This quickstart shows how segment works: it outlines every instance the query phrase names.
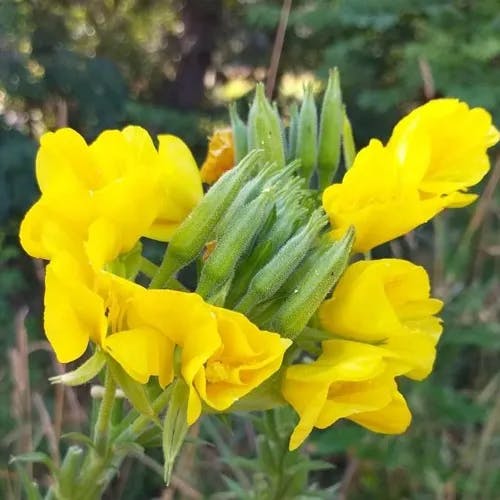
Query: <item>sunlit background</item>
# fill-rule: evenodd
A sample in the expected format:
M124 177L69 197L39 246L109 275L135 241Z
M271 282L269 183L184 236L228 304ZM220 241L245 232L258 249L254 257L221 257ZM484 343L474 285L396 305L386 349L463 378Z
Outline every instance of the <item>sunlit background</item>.
M90 404L85 390L53 389L46 379L60 368L53 358L40 327L43 266L22 254L17 241L18 221L38 195L33 170L38 137L46 131L70 125L91 141L105 128L119 128L130 123L142 125L154 133L175 133L188 143L201 163L206 151L206 139L215 126L228 123L227 103L237 98L243 115L256 82L266 80L283 1L279 0L0 0L0 498L20 498L15 470L7 466L9 455L39 448L57 454L54 444L62 433L85 428ZM439 349L437 368L428 381L405 388L415 419L410 431L403 437L376 436L344 422L314 435L305 449L334 467L310 478L323 488L338 483L338 499L494 499L500 490L500 265L500 209L498 189L500 166L498 162L482 186L484 199L459 214L451 213L415 233L377 250L374 254L404 256L426 265L432 275L436 294L447 300L445 333ZM284 109L302 93L303 83L312 81L320 95L329 68L339 67L345 101L359 148L371 137L386 138L396 120L411 108L434 97L455 96L490 110L498 127L500 120L500 10L498 0L293 0L273 96ZM223 460L227 446L246 457L255 452L248 430L238 418L228 427L202 424L201 438L219 443L218 449L205 445L182 462L177 473L194 487L194 491L177 486L176 493L163 491L162 479L152 463L130 459L112 486L108 498L206 498L228 490L224 477L240 477L239 465ZM43 483L45 473L42 465L31 472Z

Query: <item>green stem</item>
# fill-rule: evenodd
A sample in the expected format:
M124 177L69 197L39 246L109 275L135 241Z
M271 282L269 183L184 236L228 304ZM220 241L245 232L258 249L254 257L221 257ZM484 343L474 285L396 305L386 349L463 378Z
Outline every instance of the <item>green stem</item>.
M133 439L139 436L151 422L151 418L147 416L141 415L137 416L135 420L131 420L128 415L125 419L127 424L124 428L120 426L120 430L116 436L115 441L123 440L125 438L131 438ZM172 385L171 385L159 395L152 404L155 414L159 414L165 407L169 401L172 390Z
M167 283L182 266L176 259L170 256L168 250L167 250L161 263L156 273L152 279L149 288L160 288L164 287Z
M94 441L96 449L102 456L106 450L108 438L108 431L111 415L112 408L115 398L116 388L116 384L109 370L106 371L104 394L100 405L97 419L94 430Z
M143 256L142 255L141 260L140 271L144 274L149 278L153 278L157 272L159 267L150 260Z

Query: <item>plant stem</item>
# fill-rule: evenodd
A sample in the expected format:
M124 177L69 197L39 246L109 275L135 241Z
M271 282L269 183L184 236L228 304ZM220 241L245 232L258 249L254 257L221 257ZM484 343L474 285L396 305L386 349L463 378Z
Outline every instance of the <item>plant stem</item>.
M181 266L175 259L171 258L167 250L161 263L156 273L153 277L149 286L149 287L154 289L158 288L162 288L174 275L178 271Z
M128 422L126 427L120 431L114 440L118 441L119 440L130 437L134 439L140 435L151 422L151 418L143 415L138 415L131 423L128 416L124 418ZM152 404L152 407L156 415L161 412L169 401L172 390L172 385L171 385L159 395Z
M112 407L115 399L116 384L108 368L106 372L103 398L100 405L97 419L94 430L94 441L96 449L102 456L104 454L107 446L108 438L108 431L110 420Z

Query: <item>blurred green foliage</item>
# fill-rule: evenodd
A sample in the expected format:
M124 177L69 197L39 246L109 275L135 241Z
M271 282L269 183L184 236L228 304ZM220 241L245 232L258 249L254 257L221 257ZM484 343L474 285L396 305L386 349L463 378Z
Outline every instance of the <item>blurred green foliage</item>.
M214 89L241 78L254 83L268 66L282 0L1 0L0 9L0 314L1 348L5 354L14 344L14 313L26 303L40 316L41 288L31 261L19 249L16 236L21 216L37 196L34 167L37 140L42 132L69 125L91 140L102 130L135 122L155 133L177 133L192 147L198 159L204 157L206 137L215 124L227 121L225 106ZM442 218L416 235L379 250L381 256L392 252L422 262L433 273L435 291L446 299L445 330L434 375L426 381L406 390L415 420L408 434L398 437L376 436L345 422L315 434L305 452L334 466L334 470L313 472L310 491L336 485L338 498L417 499L438 498L493 499L500 488L500 315L499 304L499 196L493 183L486 206L474 213L475 208ZM324 81L329 68L339 66L344 95L359 147L373 136L386 138L397 119L413 106L435 96L454 96L489 109L498 125L500 119L500 11L496 0L295 0L290 16L278 76L311 72ZM187 460L189 474L183 478L207 495L226 490L214 498L238 498L237 486L251 485L256 476L230 455L252 456L256 452L246 426L237 419L230 424L202 425L200 436L218 445L219 455L211 446L204 446L195 462ZM151 455L151 462L127 463L121 477L113 484L108 498L146 499L162 490ZM6 355L2 360L0 430L2 455L16 451L24 421L13 430L13 396L20 385ZM53 401L44 376L53 370L40 355L31 364L31 387ZM5 498L16 498L15 478L3 462L1 469ZM36 321L29 323L30 339L43 338ZM46 446L42 432L36 439ZM39 416L31 415L36 427Z

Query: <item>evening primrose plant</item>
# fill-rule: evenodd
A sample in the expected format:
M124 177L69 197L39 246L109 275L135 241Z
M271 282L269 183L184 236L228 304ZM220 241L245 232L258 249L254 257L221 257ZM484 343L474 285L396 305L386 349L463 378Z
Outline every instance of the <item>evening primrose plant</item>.
M487 112L454 99L437 99L417 108L398 123L386 145L375 138L356 154L337 71L331 73L320 108L307 86L302 104L292 106L284 119L259 84L245 122L231 105L230 128L214 132L201 174L187 146L176 136L160 135L156 142L139 126L106 131L90 144L70 128L47 133L41 139L35 167L41 196L25 216L20 229L20 242L28 254L48 261L45 274L44 326L47 337L60 363L77 362L78 368L52 378L52 382L80 386L99 376L105 387L94 392L97 408L91 436L75 435L60 468L49 462L53 478L44 498L99 499L129 453L142 452L148 437L161 436L167 484L190 426L205 416L238 413L256 424L258 456L248 461L259 478L250 492L230 483L239 498L296 498L307 492L307 472L324 466L295 451L315 428L328 428L340 419L348 419L377 433L400 434L410 425L411 413L397 382L403 377L421 381L431 373L443 325L438 315L444 303L432 297L428 275L422 267L401 259L368 260L370 249L411 231L446 209L469 205L478 195L467 192L490 170L487 149L500 140ZM141 254L144 238L167 243L162 260L156 265ZM189 290L181 279L186 269L196 270L196 286ZM118 395L124 394L130 404L126 411ZM209 185L204 194L202 181Z

